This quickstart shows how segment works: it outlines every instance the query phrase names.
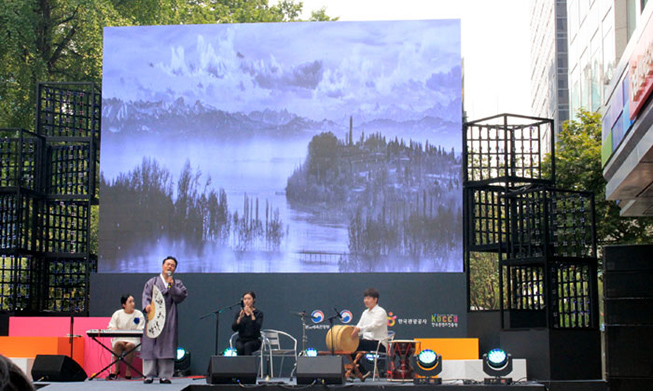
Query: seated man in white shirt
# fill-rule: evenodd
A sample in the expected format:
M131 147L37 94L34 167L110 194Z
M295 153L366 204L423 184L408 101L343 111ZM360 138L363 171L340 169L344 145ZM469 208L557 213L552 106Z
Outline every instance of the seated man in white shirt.
M364 291L364 303L367 309L363 313L357 325L352 333L352 337L360 337L358 351L376 351L378 346L380 352L386 352L386 342L382 342L379 348L379 341L383 341L388 338L387 317L386 311L378 305L379 293L375 288L369 288ZM370 369L363 366L363 377L366 378L370 376Z

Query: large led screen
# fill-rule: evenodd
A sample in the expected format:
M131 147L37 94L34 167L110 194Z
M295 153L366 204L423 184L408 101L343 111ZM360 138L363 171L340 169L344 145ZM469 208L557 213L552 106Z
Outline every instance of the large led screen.
M264 273L457 272L462 271L461 85L460 24L458 20L236 24L105 28L104 34L103 103L101 152L100 272L158 272L164 255L173 254L183 259L184 272Z

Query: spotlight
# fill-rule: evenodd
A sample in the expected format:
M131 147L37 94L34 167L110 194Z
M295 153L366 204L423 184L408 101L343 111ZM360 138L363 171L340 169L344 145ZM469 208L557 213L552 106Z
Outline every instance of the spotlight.
M236 357L237 355L237 350L234 348L226 348L223 352L223 356L228 357Z
M372 363L373 363L376 358L378 360L380 356L378 353L367 353L369 354L365 354L364 358L367 362Z
M442 380L436 376L442 372L442 357L432 350L428 349L424 349L416 356L410 356L411 364L415 373L422 377L416 377L414 380L414 384L441 384Z
M176 356L176 362L179 362L183 360L189 353L182 347L178 347L177 349Z
M316 349L312 348L307 348L304 352L304 356L309 357L316 357L318 356L318 352Z
M178 347L174 364L174 377L182 377L190 375L191 358L191 354L186 350L182 347Z
M512 372L513 367L512 362L512 356L501 349L492 349L491 351L483 355L483 370L486 375L493 376L492 378L485 378L484 384L497 385L507 385L512 383L512 378L504 377L505 376Z

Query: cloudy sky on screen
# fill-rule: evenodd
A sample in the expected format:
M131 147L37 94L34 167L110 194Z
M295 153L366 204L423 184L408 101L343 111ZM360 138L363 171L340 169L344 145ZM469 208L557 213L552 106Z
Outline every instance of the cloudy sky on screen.
M338 22L335 29L333 23L299 23L265 24L124 27L105 29L103 98L119 97L126 101L172 101L181 96L188 105L197 101L223 111L248 113L254 110L283 107L296 114L315 120L340 118L343 112L349 113L355 110L373 112L375 108L400 105L399 109L415 112L426 110L436 104L446 105L454 99L460 99L460 92L452 94L460 83L460 22L456 20L433 20L429 21Z

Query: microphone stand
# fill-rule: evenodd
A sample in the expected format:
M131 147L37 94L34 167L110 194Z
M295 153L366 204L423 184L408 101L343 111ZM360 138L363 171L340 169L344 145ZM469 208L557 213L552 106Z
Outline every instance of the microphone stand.
M214 355L218 355L219 328L219 319L220 313L224 312L224 311L232 308L241 305L241 299L235 303L230 305L208 313L204 315L199 318L200 320L212 315L215 314L216 323L215 330L215 346Z
M302 328L302 352L305 352L306 350L307 339L306 330L306 322L305 320L306 316L301 316Z
M329 329L331 337L331 355L335 355L334 335L333 329L334 321L335 319L339 317L339 315L337 312L336 315L332 316L328 318L330 325Z

